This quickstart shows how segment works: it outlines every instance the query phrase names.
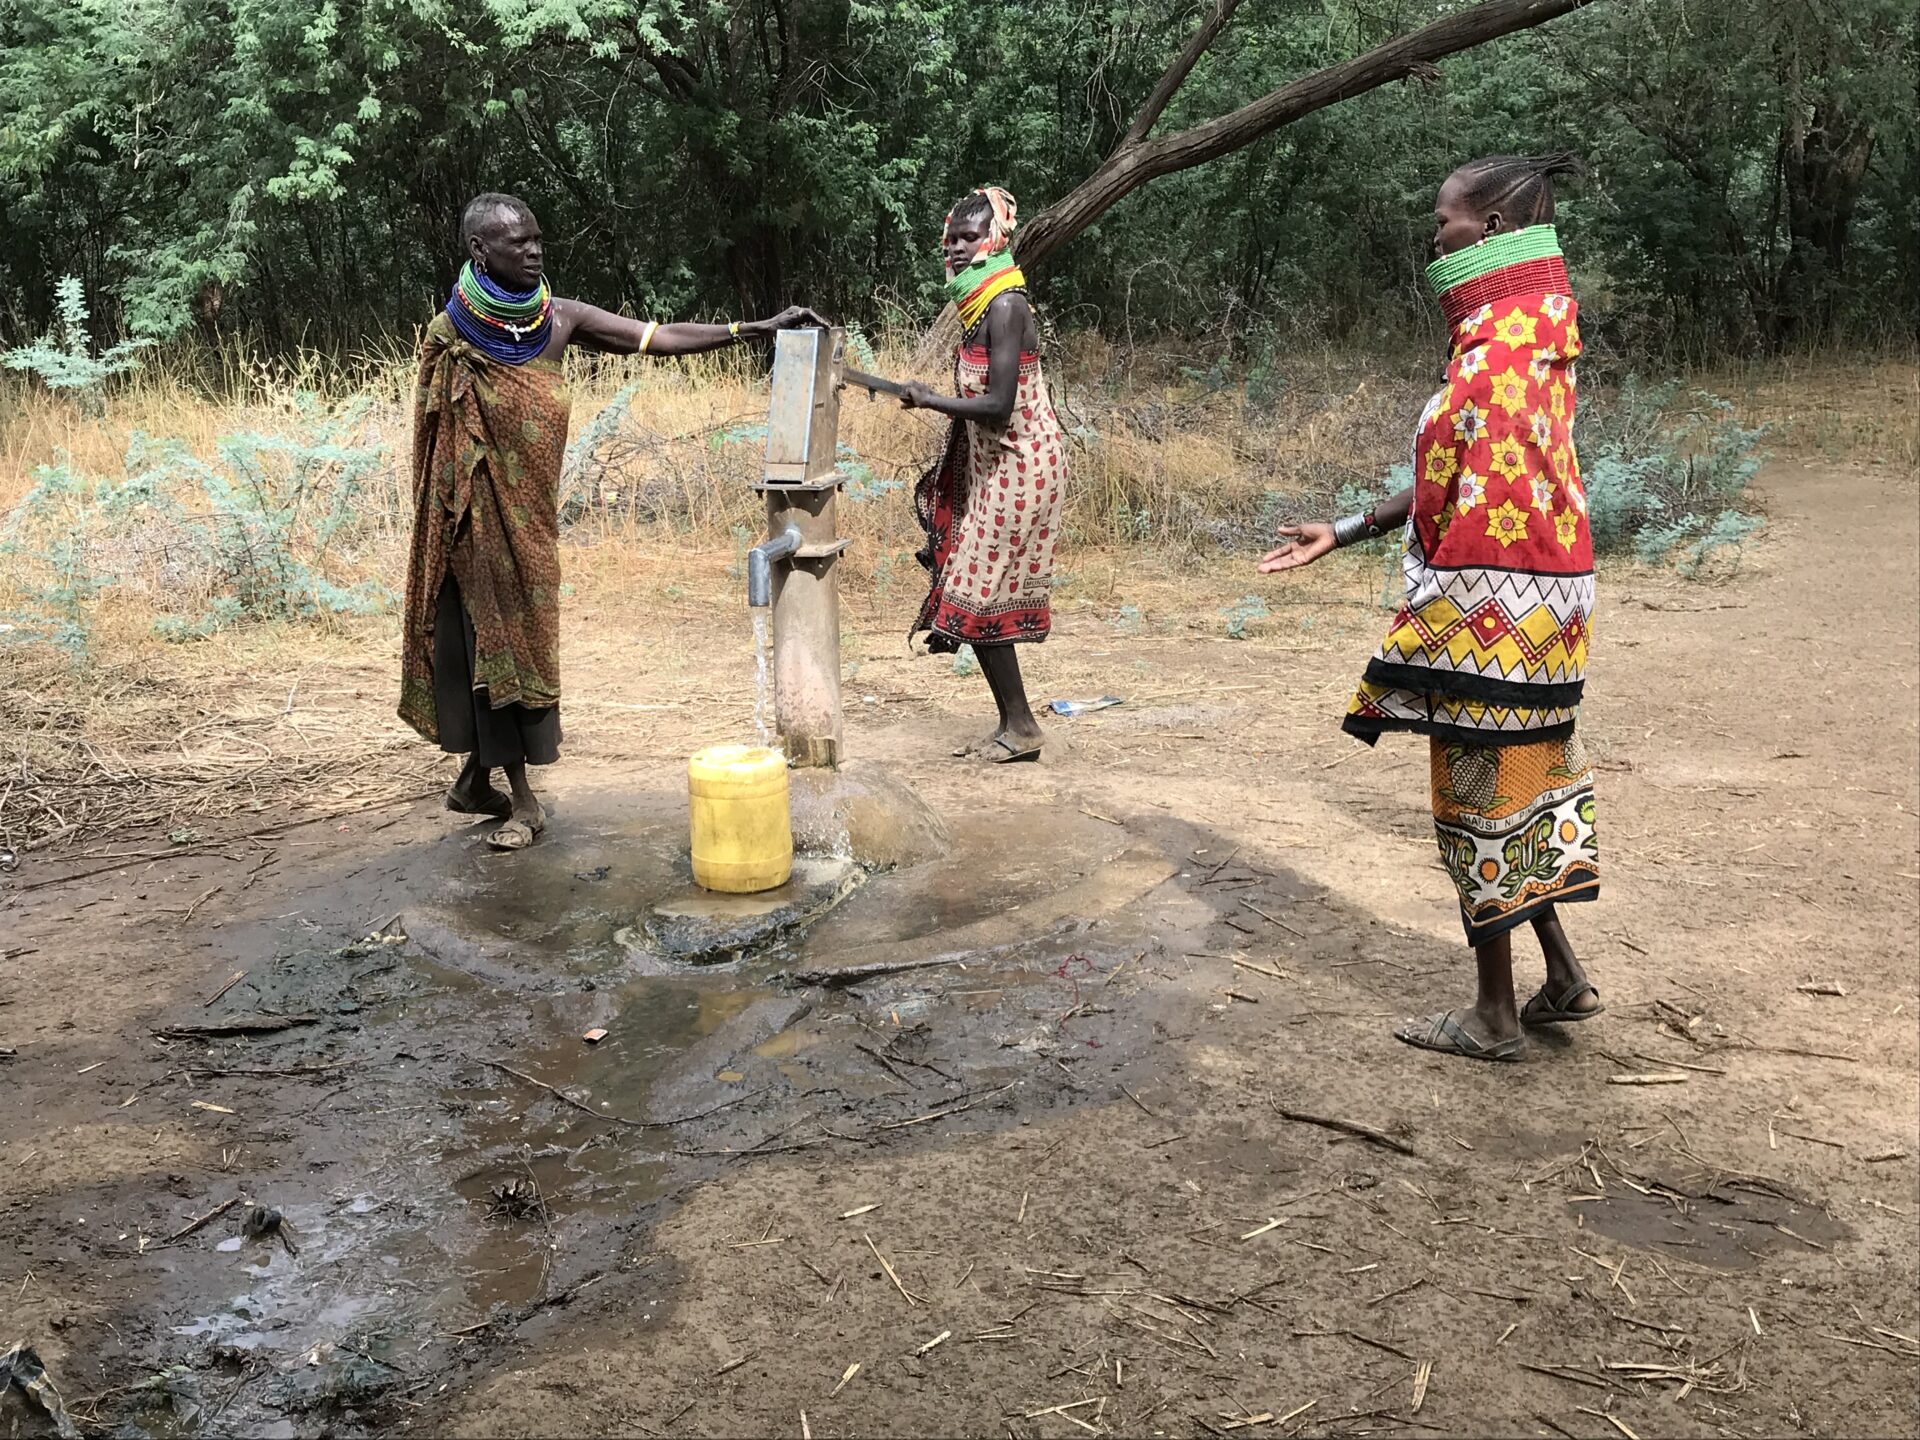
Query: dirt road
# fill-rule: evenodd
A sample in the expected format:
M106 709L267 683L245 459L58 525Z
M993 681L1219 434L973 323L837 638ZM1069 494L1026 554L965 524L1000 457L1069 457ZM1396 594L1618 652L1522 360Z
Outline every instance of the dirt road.
M1427 822L1423 744L1351 745L1336 720L1379 622L1368 561L1310 592L1262 586L1273 615L1228 640L1213 601L1169 611L1144 592L1069 619L1031 665L1038 695L1126 694L1128 705L1054 727L1046 764L978 771L944 756L978 722L980 680L901 656L892 615L856 616L849 747L913 780L956 832L946 862L872 881L806 939L805 955L951 950L961 962L830 989L782 984L768 964L693 974L635 959L627 929L677 865L676 761L706 734L668 670L618 670L616 640L588 640L601 703L647 707L645 731L583 731L556 780L553 842L504 868L425 801L41 885L78 864L23 868L3 896L0 1293L81 1416L225 1434L1211 1434L1846 1435L1911 1433L1920 1396L1920 1044L1920 785L1913 616L1920 608L1920 500L1910 476L1779 466L1763 479L1772 523L1731 582L1710 587L1625 569L1605 576L1584 732L1599 764L1604 896L1567 917L1610 1010L1506 1068L1443 1060L1395 1044L1393 1021L1465 999L1472 974ZM291 1245L236 1233L248 1202L281 1210ZM1239 574L1195 578L1187 595L1253 590Z

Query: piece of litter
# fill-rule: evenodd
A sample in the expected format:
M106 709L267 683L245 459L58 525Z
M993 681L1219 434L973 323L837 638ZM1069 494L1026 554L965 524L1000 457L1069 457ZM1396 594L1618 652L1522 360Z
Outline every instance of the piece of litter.
M1090 713L1124 703L1121 698L1111 695L1089 700L1054 700L1049 703L1049 708L1054 714L1068 718Z
M604 1039L609 1032L605 1027L593 1027L583 1032L581 1039L590 1044L595 1044Z
M16 1341L0 1353L0 1396L17 1387L28 1403L46 1417L61 1440L79 1440L81 1432L69 1416L57 1388L34 1350L23 1341Z

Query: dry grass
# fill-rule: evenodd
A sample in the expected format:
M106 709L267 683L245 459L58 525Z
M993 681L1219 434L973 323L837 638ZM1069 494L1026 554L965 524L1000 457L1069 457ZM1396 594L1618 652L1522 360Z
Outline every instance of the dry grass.
M1732 401L1743 422L1768 424L1767 447L1775 453L1814 462L1880 465L1904 479L1920 476L1920 365L1911 357L1895 359L1841 355L1793 356L1716 367L1695 377L1695 383Z
M0 644L0 723L9 739L0 781L0 847L71 849L125 832L193 837L251 814L271 820L296 805L340 809L420 793L441 764L391 717L398 628L393 614L244 624L189 643L168 643L154 633L155 616L203 611L219 579L185 564L155 525L93 552L92 562L116 582L88 604L92 640L83 659L35 644ZM1247 563L1273 519L1322 512L1343 485L1374 487L1405 454L1407 426L1425 395L1426 374L1379 375L1330 354L1293 362L1278 400L1253 407L1242 388L1209 390L1170 364L1118 357L1096 339L1078 340L1050 377L1071 441L1072 482L1057 597L1063 612L1145 611L1149 627L1200 618L1217 631L1216 610L1257 587ZM745 430L764 417L765 384L743 355L668 364L580 359L574 370L576 435L627 385L636 386L630 410L576 480L565 568L569 673L595 673L600 706L621 710L620 687L605 683L644 635L652 666L668 661L687 690L724 707L741 679L702 647L738 603L740 551L762 522L753 480L762 448ZM118 480L134 434L175 440L201 458L234 432L296 435L309 423L296 397L302 378L234 368L224 377L233 397L217 403L165 367L142 374L91 421L67 401L17 385L0 389L0 511L11 510L34 484L35 467L60 463ZM1920 461L1920 367L1786 362L1700 378L1776 429L1770 445L1819 459L1888 464L1909 475ZM842 572L850 635L866 629L889 654L923 583L908 493L941 442L943 421L851 392L843 400L841 433L885 493L842 500L842 528L857 541ZM401 583L411 508L406 470L408 368L395 361L359 377L369 405L354 434L385 449L324 566L331 580ZM1374 582L1362 560L1300 589L1363 602ZM46 577L28 560L0 571L0 615L16 609ZM940 382L939 365L883 346L882 370Z

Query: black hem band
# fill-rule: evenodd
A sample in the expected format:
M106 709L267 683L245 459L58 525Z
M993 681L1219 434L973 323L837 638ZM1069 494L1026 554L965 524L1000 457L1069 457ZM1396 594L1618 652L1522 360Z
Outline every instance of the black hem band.
M1350 714L1343 719L1342 728L1344 732L1370 745L1375 744L1381 734L1392 732L1415 733L1450 742L1492 746L1526 744L1568 739L1574 734L1577 722L1570 720L1546 727L1517 731L1500 731L1452 725L1429 720L1397 717L1367 717Z
M1542 709L1571 708L1581 703L1585 680L1551 683L1516 682L1498 678L1387 662L1376 657L1369 661L1364 672L1365 680L1393 689L1405 690L1423 695L1516 707Z

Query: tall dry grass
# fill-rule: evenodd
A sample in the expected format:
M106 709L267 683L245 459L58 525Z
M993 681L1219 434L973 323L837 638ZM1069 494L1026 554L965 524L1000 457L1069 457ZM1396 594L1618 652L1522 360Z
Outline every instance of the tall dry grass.
M429 788L439 760L391 718L398 621L393 613L251 620L184 643L161 639L155 620L206 613L225 577L173 534L186 525L154 508L107 533L77 532L59 507L16 534L24 542L0 575L0 615L20 628L0 637L0 729L7 735L0 788L0 848L67 848L133 827L192 843L206 826L313 800L349 807ZM1244 389L1218 389L1083 340L1054 367L1053 388L1071 439L1072 480L1058 593L1061 608L1114 605L1156 578L1188 595L1210 588L1198 572L1222 551L1248 552L1264 538L1279 493L1300 513L1320 509L1341 486L1379 481L1419 400L1412 383L1365 378L1334 363L1303 371L1275 405L1249 405ZM631 403L564 485L567 644L640 634L686 648L689 666L739 614L741 553L765 526L761 499L750 487L760 470L767 385L754 356L726 354L670 363L577 356L571 362L574 435L589 434L605 407L630 389ZM316 410L359 407L345 443L380 447L381 462L360 480L351 520L314 562L332 583L402 585L412 506L408 467L411 372L405 356L375 357L353 374L263 369L232 354L152 365L119 384L98 416L12 376L0 377L0 513L12 514L45 465L123 483L134 439L172 442L205 461L236 433L310 439ZM841 501L842 529L856 541L842 569L848 623L902 630L924 587L910 497L913 480L940 450L945 421L852 392L843 397L841 432L860 480ZM84 600L85 649L35 642L34 603L60 584L60 564L76 564L104 583ZM939 361L917 361L912 344L882 345L876 364L887 373L941 382ZM180 483L171 497L189 522L205 500Z
M183 644L159 638L156 617L204 612L222 578L180 554L157 519L87 550L107 584L85 604L91 639L83 655L32 642L30 619L0 638L0 847L72 845L133 825L191 838L202 824L315 795L348 806L429 786L438 761L390 718L398 623L393 612L245 622ZM1406 454L1407 434L1433 379L1427 356L1407 356L1399 372L1337 352L1287 355L1279 382L1254 393L1174 354L1117 353L1095 336L1077 337L1049 363L1052 389L1070 440L1070 486L1055 603L1064 613L1118 611L1127 603L1201 615L1256 588L1247 563L1277 520L1326 513L1343 488L1377 491ZM629 386L632 404L568 480L563 636L598 644L592 663L619 663L618 634L685 648L691 670L741 604L740 554L765 523L752 483L760 469L767 385L754 356L732 353L668 363L576 356L570 363L577 437ZM323 566L332 582L402 584L412 504L408 467L411 367L402 353L371 357L352 373L265 367L231 354L151 365L121 384L97 417L12 375L0 375L0 516L11 513L48 464L121 481L135 435L173 441L203 459L240 431L299 438L312 427L312 401L363 404L350 439L382 450ZM1829 357L1722 368L1698 380L1734 400L1743 418L1773 424L1770 448L1818 463L1877 463L1911 476L1920 466L1920 366ZM840 503L842 529L856 541L841 569L848 626L902 630L924 584L909 499L913 480L941 447L945 421L852 391L843 396L840 432L864 478ZM28 609L50 579L34 545L0 569L0 621ZM879 346L882 372L943 383L942 363L905 341ZM1324 586L1378 595L1361 561L1318 567L1300 595ZM1606 388L1589 381L1582 406L1605 406Z
M1421 397L1416 381L1358 374L1333 358L1299 375L1273 403L1250 404L1242 387L1211 388L1177 373L1116 386L1112 353L1091 340L1080 342L1053 374L1054 395L1069 435L1071 479L1065 529L1069 550L1124 548L1151 564L1183 566L1221 552L1244 552L1261 542L1277 509L1303 513L1324 507L1343 486L1374 486L1404 453L1404 430ZM752 357L733 354L667 363L580 356L572 360L573 431L582 437L617 394L632 389L629 409L562 488L571 546L601 554L581 571L613 579L620 560L663 549L713 557L723 573L764 523L755 491L763 444L751 428L765 416L766 384ZM177 441L198 457L212 457L220 437L242 432L299 437L309 424L300 395L345 399L339 378L235 368L223 375L223 398L210 399L202 378L162 364L120 386L101 417L89 418L63 397L15 381L0 391L0 510L16 506L44 464L122 480L134 436ZM853 594L899 586L921 539L909 503L913 482L943 444L945 420L851 391L842 398L841 435L862 478L840 505L843 529L857 541L842 575ZM350 391L372 402L353 438L384 451L378 473L364 486L351 533L329 560L331 579L400 581L411 508L408 451L409 366L394 360L358 376ZM110 634L121 611L138 621L159 602L192 606L216 578L179 573L178 558L157 544L115 568L113 587L101 595L94 620ZM34 576L29 563L0 578L0 610L17 607ZM912 351L883 348L878 361L890 374L915 374ZM918 376L938 385L942 376L923 367Z

